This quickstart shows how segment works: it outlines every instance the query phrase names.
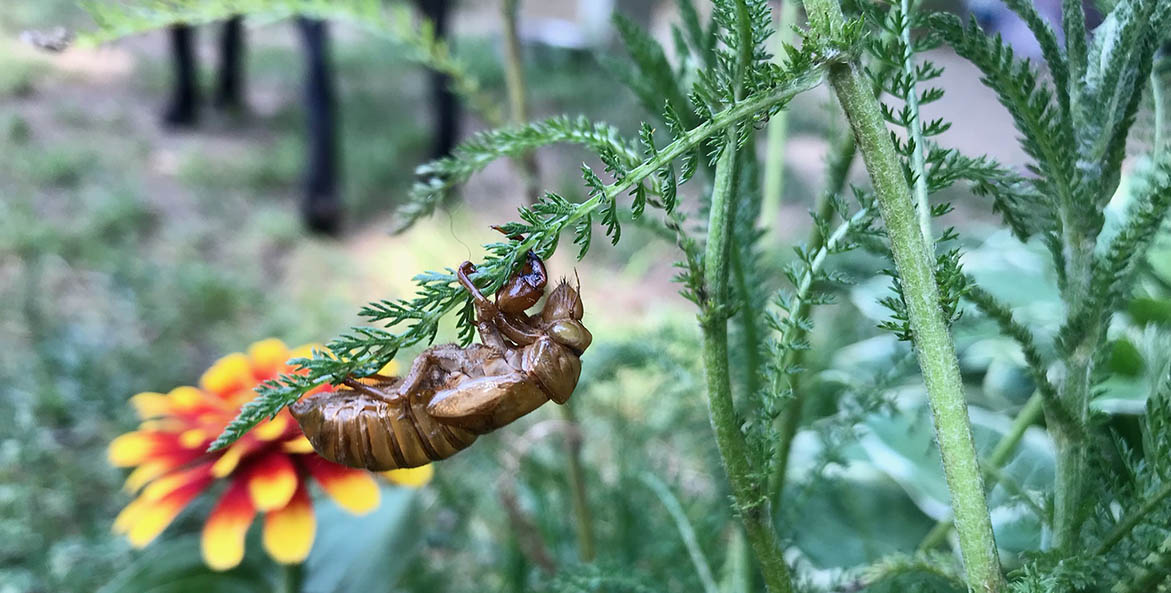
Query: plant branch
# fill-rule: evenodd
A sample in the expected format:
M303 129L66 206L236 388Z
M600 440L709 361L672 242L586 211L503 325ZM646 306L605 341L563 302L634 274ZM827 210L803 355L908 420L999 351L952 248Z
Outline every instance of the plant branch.
M664 483L651 473L641 475L642 481L654 492L673 519L695 568L705 593L719 593L720 590L715 581L711 568L699 544L694 528L684 512L678 500Z
M830 65L829 80L852 126L857 143L872 180L906 302L908 317L931 407L952 505L969 587L987 593L1003 591L1004 584L969 419L954 345L942 310L934 273L934 265L908 196L910 192L897 154L869 81L856 62ZM840 7L834 0L804 0L813 28L831 38L845 26Z
M908 130L911 147L910 163L913 180L913 193L919 220L920 229L930 250L934 254L934 236L932 230L932 213L928 197L927 176L924 153L924 138L918 98L918 77L914 59L914 48L911 38L911 12L915 3L910 0L900 0L900 16L904 21L900 27L900 41L903 49L902 64L903 74L907 77L906 92L903 97L910 116Z
M778 500L785 481L792 442L796 435L804 403L804 392L799 387L799 376L790 376L790 387L793 397L785 406L779 417L776 460L776 466L771 477L769 491ZM835 144L828 160L826 185L814 206L815 220L825 220L831 216L833 208L832 198L843 190L856 154L856 145L852 134L846 132ZM810 249L820 250L825 246L820 225L814 224L810 229L807 243ZM783 370L799 364L804 352L790 350L785 352L785 359L778 368ZM794 310L795 317L802 318L808 314L809 306L803 293L796 296L801 301ZM806 330L799 327L794 339L802 339Z
M769 502L760 483L758 473L751 463L748 449L732 399L728 362L727 323L729 311L728 290L729 257L731 232L731 211L738 131L732 130L724 143L716 167L709 218L707 243L705 247L700 319L703 337L704 359L710 419L718 447L731 487L733 501L770 593L790 593L792 589L790 571L783 557L775 531Z
M271 417L316 386L326 382L339 383L347 376L369 374L388 362L402 349L434 338L441 318L467 303L466 295L458 285L454 272L421 274L415 280L424 293L409 301L383 302L362 310L370 320L401 319L410 325L399 333L372 327L353 328L353 333L331 341L327 350L315 353L314 358L293 360L295 371L265 383L258 390L260 396L244 405L239 414L208 449L215 450L226 447L265 418ZM592 215L594 211L614 203L618 196L630 191L681 156L694 150L709 138L737 124L752 122L757 117L785 103L798 93L814 87L821 80L822 68L812 67L766 91L757 93L716 114L709 120L681 134L673 141L580 204L556 203L557 211L545 218L542 233L532 233L524 239L489 245L496 257L483 262L474 277L480 287L490 291L502 285L527 252L540 248L543 256L551 256L561 232Z
M1111 593L1147 593L1159 590L1159 585L1167 581L1171 572L1171 536L1167 536L1157 548L1141 559L1141 565L1133 568L1130 580L1116 582L1110 590Z
M1130 513L1109 532L1093 553L1093 557L1101 557L1123 539L1148 515L1153 511L1161 507L1164 500L1171 495L1171 480L1163 484L1153 495L1146 499L1138 509Z
M767 130L767 144L763 182L762 205L758 224L776 238L776 219L779 214L783 198L784 187L785 147L787 143L788 125L788 111L782 111L770 119ZM777 57L783 55L785 45L793 42L792 28L796 20L798 0L782 0L778 18L776 52Z
M849 219L841 223L819 250L796 288L791 306L792 314L795 318L805 318L811 306L807 299L813 281L828 255L835 249L851 229L872 215L867 209L863 208ZM794 396L786 405L781 415L777 447L777 461L770 486L770 492L778 493L782 487L787 468L792 442L795 437L804 401L803 397L799 395L797 379L792 375L787 375L790 379L789 388ZM791 344L801 339L807 332L804 325L799 323L788 324L781 338L782 343ZM804 349L788 348L778 368L783 371L798 365ZM779 386L774 386L774 390L779 390Z
M512 125L520 126L528 121L528 112L522 50L518 33L518 10L519 0L502 0L502 18L504 27L506 60L505 65L506 84L509 101L509 118ZM538 200L540 193L538 165L534 153L530 151L517 156L515 165L522 179L527 203L534 203Z

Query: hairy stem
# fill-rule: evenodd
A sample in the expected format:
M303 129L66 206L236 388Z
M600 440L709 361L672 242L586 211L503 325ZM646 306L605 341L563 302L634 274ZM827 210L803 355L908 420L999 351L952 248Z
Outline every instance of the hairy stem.
M1041 417L1043 411L1044 397L1038 392L1033 394L1019 412L1008 432L1000 440L993 451L984 461L982 465L987 481L986 486L991 489L999 480L999 470L1015 450L1027 430L1031 426ZM934 548L941 544L952 528L952 522L948 520L938 522L922 541L918 547L919 551L926 551Z
M804 403L804 391L800 389L798 376L791 376L789 386L793 396L782 411L778 421L778 431L776 465L770 480L769 491L778 502L787 472L792 443L798 428ZM856 155L856 146L852 134L847 133L842 135L833 148L827 163L827 182L814 207L817 219L821 220L828 219L832 212L832 197L840 193L846 184L850 167ZM807 244L813 250L821 250L825 240L818 225L814 224L810 229ZM778 368L783 369L800 364L804 351L790 350L785 353L786 358ZM801 293L796 296L801 301L795 309L795 315L802 317L808 314L809 306ZM798 326L796 339L800 339L805 330Z
M705 247L701 324L710 419L718 447L731 487L733 501L770 593L790 593L792 589L790 573L784 560L774 528L769 504L759 480L759 473L751 462L748 447L740 428L741 423L735 411L731 392L728 360L727 323L729 309L728 290L729 257L731 230L731 205L734 200L732 183L736 161L736 139L734 130L726 141L716 166L709 218L707 243Z
M1078 428L1088 423L1089 405L1097 344L1103 330L1099 314L1092 310L1096 297L1092 284L1095 241L1068 225L1065 238L1067 269L1066 297L1071 317L1084 316L1087 327L1083 328L1080 337L1067 353L1065 375L1060 391L1060 404L1074 416L1073 421ZM1054 419L1052 432L1057 452L1053 518L1054 548L1070 553L1077 539L1083 514L1084 480L1087 470L1086 442L1080 432L1072 430L1060 421L1065 412L1051 409L1046 413Z
M788 131L788 114L783 110L770 119L767 130L767 146L763 181L762 204L759 219L759 225L770 233L771 237L776 238L776 219L779 214L783 197L785 160L784 155ZM776 56L783 56L785 45L793 42L792 27L796 19L797 0L782 0L779 13L777 29Z
M831 65L829 80L850 122L860 151L872 181L907 306L908 317L933 416L969 586L973 590L991 593L1003 590L1004 584L976 452L954 345L944 317L934 273L934 262L916 219L903 169L868 79L856 62ZM834 0L805 0L806 10L815 28L828 34L842 29L844 23L840 7Z
M585 474L581 458L582 435L573 408L572 400L561 407L563 416L570 428L565 433L567 460L567 470L580 558L583 563L593 562L595 555L595 540L592 516L588 502Z
M528 121L528 110L526 94L526 87L521 46L517 28L519 0L503 0L501 6L505 40L506 66L505 70L507 91L509 100L509 120L515 125L522 125ZM522 179L526 198L529 203L535 203L540 196L539 172L535 154L531 151L522 154L515 158L515 165Z

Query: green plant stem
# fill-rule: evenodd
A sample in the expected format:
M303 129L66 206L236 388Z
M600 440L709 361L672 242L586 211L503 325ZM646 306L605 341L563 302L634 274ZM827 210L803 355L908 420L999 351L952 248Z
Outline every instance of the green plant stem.
M1068 268L1066 292L1070 316L1084 315L1089 318L1083 331L1067 356L1065 374L1060 393L1060 404L1073 414L1073 421L1078 428L1088 423L1089 403L1097 344L1102 332L1101 316L1089 309L1096 300L1092 283L1095 240L1086 238L1078 229L1067 226L1065 230ZM1071 429L1060 421L1064 416L1064 411L1048 410L1047 414L1054 419L1052 433L1057 453L1053 518L1054 548L1069 553L1078 538L1082 515L1081 509L1088 463L1085 439L1080 432Z
M1129 514L1111 530L1095 550L1093 556L1098 557L1103 555L1124 538L1150 513L1161 506L1164 500L1171 495L1171 481L1163 484L1153 495L1146 499L1138 509Z
M303 574L303 564L297 563L293 564L282 564L276 590L279 593L300 593L302 588Z
M729 310L728 291L728 265L731 230L731 206L734 200L732 182L736 160L736 132L732 131L725 143L716 166L709 218L707 243L705 247L701 323L710 418L718 447L731 487L732 497L768 589L772 593L790 593L792 589L790 573L782 555L773 524L769 502L759 481L759 473L750 461L748 447L740 428L740 421L735 411L731 392L728 360L727 323Z
M505 41L505 72L506 84L509 101L509 120L515 125L522 125L528 121L527 88L524 71L521 46L517 26L519 0L502 0L501 7ZM534 152L528 151L515 158L514 162L522 179L526 198L530 204L535 202L540 198L539 171Z
M798 395L798 383L795 376L790 376L789 388L795 396L788 402L781 415L777 447L777 463L769 485L769 491L779 498L779 492L783 485L792 443L800 418L804 398ZM836 229L817 252L795 290L792 302L793 315L797 318L805 318L810 308L807 298L814 279L828 256L846 235L852 227L870 215L868 209L861 209ZM788 325L780 339L783 344L792 344L807 332L801 324L794 323ZM788 369L798 364L804 351L791 348L786 350L783 359L777 367L782 370ZM773 389L781 391L778 386Z
M744 267L743 258L739 250L733 249L730 254L730 260L732 279L736 286L736 291L744 301L736 312L739 317L740 335L742 343L743 368L741 374L743 378L744 394L756 394L760 387L761 350L759 346L761 342L759 325L760 313L752 303L751 298L754 288L749 285Z
M909 139L913 144L910 161L911 169L914 176L913 193L922 234L933 253L934 249L934 236L932 230L932 215L928 198L927 177L924 153L924 139L917 92L917 78L910 28L910 15L916 4L910 0L900 0L901 17L907 22L901 27L900 40L904 48L903 65L903 74L911 81L903 98L910 114Z
M785 160L784 156L788 130L788 111L783 111L770 118L767 130L767 144L761 208L758 225L775 238L776 234L776 219L779 214L783 198ZM778 58L784 54L785 45L793 42L792 27L796 19L797 7L797 0L782 0L779 13L776 37L776 54Z
M1159 585L1166 582L1171 576L1171 536L1165 538L1158 548L1141 559L1141 565L1132 568L1131 579L1119 581L1110 589L1111 593L1147 593L1159 590Z
M790 376L790 389L793 396L782 411L778 421L776 465L770 480L769 491L778 502L787 472L792 443L798 428L804 404L804 392L800 387L800 376ZM848 178L848 174L856 154L856 145L852 134L846 133L835 143L827 163L827 181L813 208L818 220L828 219L833 212L832 197L842 191ZM810 249L819 250L823 245L824 238L818 225L814 224L810 229L807 244ZM786 351L786 359L778 368L784 369L799 364L805 351ZM801 296L802 301L796 310L796 316L803 317L808 314L809 305Z
M884 122L870 82L856 62L830 65L829 80L849 120L865 164L872 181L907 306L907 313L932 412L953 510L969 588L987 593L998 592L1005 589L973 438L955 349L941 306L934 274L934 262L915 216L902 166ZM845 26L840 7L834 0L803 0L814 28L829 36Z
M645 474L640 478L657 496L674 521L704 589L704 593L719 593L719 588L716 583L710 566L700 546L694 529L678 500L666 485L653 474Z
M1045 401L1041 393L1037 392L1033 394L1019 412L1009 430L1000 440L993 451L981 464L987 479L986 487L991 488L999 481L999 470L1015 450L1028 428L1036 422L1042 414ZM941 544L951 529L953 522L949 521L939 521L923 540L917 548L921 551L931 550Z
M594 562L595 554L595 540L592 516L588 502L585 474L581 458L582 435L573 408L572 400L561 407L563 416L570 427L566 432L567 466L569 485L574 515L580 560L584 563Z
M1164 122L1163 120L1164 116L1163 91L1159 75L1158 68L1153 68L1150 77L1149 86L1151 90L1153 107L1154 131L1154 147L1152 153L1152 159L1158 162L1163 150Z

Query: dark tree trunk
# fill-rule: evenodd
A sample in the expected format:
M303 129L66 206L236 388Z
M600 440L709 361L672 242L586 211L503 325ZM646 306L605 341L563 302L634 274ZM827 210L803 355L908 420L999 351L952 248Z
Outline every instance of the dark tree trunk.
M195 41L195 32L192 27L180 24L172 26L169 31L174 63L174 82L170 101L163 113L163 123L169 126L191 126L198 120L198 101L197 64L194 47Z
M308 137L307 142L307 166L302 209L306 224L317 232L334 233L339 230L342 209L338 194L337 166L338 136L333 75L329 61L328 30L327 24L320 20L299 17L297 22L302 38L306 59L306 72L304 96Z

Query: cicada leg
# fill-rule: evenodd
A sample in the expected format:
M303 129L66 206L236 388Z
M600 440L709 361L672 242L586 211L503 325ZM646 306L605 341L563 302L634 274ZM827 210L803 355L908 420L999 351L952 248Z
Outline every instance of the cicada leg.
M426 409L429 416L439 422L481 434L505 425L534 410L550 399L538 383L524 372L515 372L504 375L490 376L466 381L455 387L438 392L428 404Z
M471 294L477 314L477 326L484 344L495 347L506 353L508 349L502 338L506 337L522 347L532 343L542 335L527 323L524 314L509 314L501 311L492 301L485 297L470 279L469 275L475 272L475 266L470 262L464 262L457 271L457 276L461 284Z
M346 377L341 383L353 390L378 399L390 402L396 399L393 395L390 395L350 377Z

